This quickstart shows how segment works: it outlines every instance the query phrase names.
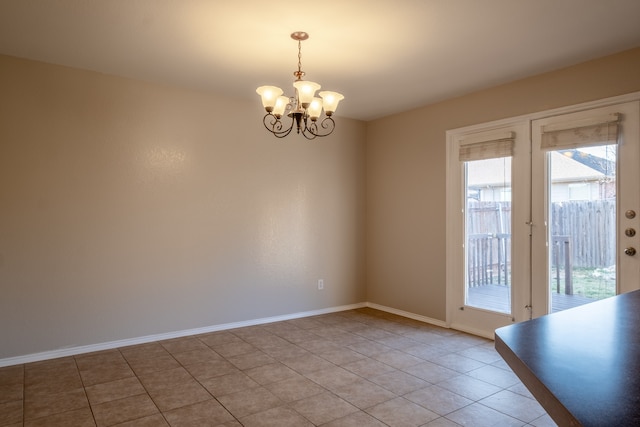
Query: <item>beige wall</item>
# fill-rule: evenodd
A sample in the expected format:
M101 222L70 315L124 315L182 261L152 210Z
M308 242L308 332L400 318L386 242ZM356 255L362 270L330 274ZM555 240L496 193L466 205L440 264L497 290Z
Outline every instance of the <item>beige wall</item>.
M640 90L640 48L627 52L367 123L342 118L333 137L311 143L301 138L274 139L262 128L259 102L238 101L0 55L0 359L39 352L320 309L367 301L439 320L445 320L445 131L454 128ZM325 279L325 291L315 290L318 278Z
M0 55L0 359L39 352L359 303L365 300L363 248L365 123L341 118L333 137L309 142L300 136L278 141L262 128L260 103L233 100ZM325 279L325 291L317 291L317 279Z
M435 319L446 320L445 234L446 214L445 204L446 130L632 92L640 91L640 48L558 71L540 75L368 123L366 159L366 267L367 301Z

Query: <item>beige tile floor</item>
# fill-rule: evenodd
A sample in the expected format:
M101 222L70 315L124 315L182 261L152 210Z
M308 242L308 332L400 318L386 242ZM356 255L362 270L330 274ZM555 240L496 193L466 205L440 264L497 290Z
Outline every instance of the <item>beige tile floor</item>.
M349 311L224 331L9 367L0 368L0 426L174 426L296 426L432 426L550 426L555 425L495 351L491 341L371 309Z

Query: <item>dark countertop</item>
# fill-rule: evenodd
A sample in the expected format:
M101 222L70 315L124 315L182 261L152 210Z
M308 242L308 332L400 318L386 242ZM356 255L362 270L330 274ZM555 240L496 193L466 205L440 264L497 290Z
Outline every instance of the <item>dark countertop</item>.
M640 426L640 290L498 329L495 333L495 348L559 426Z

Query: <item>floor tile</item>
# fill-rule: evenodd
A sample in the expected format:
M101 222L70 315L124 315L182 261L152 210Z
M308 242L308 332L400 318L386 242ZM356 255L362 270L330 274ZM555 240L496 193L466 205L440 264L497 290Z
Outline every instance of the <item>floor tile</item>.
M316 320L312 317L301 317L303 318L294 319L286 321L285 322L289 324L292 324L299 328L304 329L312 329L321 326L321 323Z
M334 393L346 401L361 409L365 409L378 404L392 399L396 397L395 394L365 379L358 379L347 385L342 386L335 389Z
M399 369L402 369L417 365L425 361L417 357L398 350L392 350L387 352L376 354L373 358L392 367Z
M392 427L398 426L421 426L426 423L439 417L437 414L403 398L399 397L398 398L382 403L366 410L366 411L377 419Z
M300 376L294 378L270 384L265 387L284 402L291 402L326 392L325 389L305 377Z
M342 366L349 363L365 358L365 356L359 353L347 348L340 348L332 350L325 351L318 353L319 356L338 366Z
M220 360L223 358L221 356L211 349L207 347L176 353L174 353L173 356L182 366L185 366L197 363L205 362L213 360Z
M492 343L490 347L482 345L469 348L459 352L460 355L474 359L484 363L489 364L497 362L502 360L501 356L498 353L493 347Z
M382 344L374 341L366 340L366 341L348 345L347 348L348 348L366 356L372 357L378 354L390 351L392 348Z
M110 401L95 405L91 407L98 427L109 426L141 418L158 413L158 409L154 403L148 395L144 394L142 395L132 396L117 400Z
M394 336L386 338L380 339L375 340L375 341L392 348L400 350L410 347L415 346L417 342L409 338L403 336L399 336L394 334Z
M341 349L339 345L327 339L319 338L319 339L302 342L297 344L298 346L316 354L332 351Z
M160 414L155 414L116 424L115 423L114 427L169 427L169 425L166 421L164 416Z
M439 383L437 385L474 401L476 401L498 392L502 389L501 388L483 381L464 375L462 375Z
M89 353L82 354L74 356L78 370L83 370L92 369L98 366L106 364L117 364L126 363L126 361L118 349L114 349L108 350Z
M370 415L362 411L358 411L323 425L322 427L384 427L387 425L376 419Z
M256 351L249 353L235 356L228 358L228 361L241 370L245 370L260 366L266 365L274 362L276 360L261 351Z
M213 348L214 347L233 342L238 342L243 340L236 336L231 333L222 331L223 332L215 332L196 336L199 340L208 346Z
M141 360L153 359L161 357L165 357L170 354L157 342L149 343L125 347L119 349L124 358L130 363Z
M423 426L421 427L459 427L460 425L444 417L442 417L431 421Z
M428 361L402 369L403 371L434 384L448 380L460 375L460 373Z
M460 395L434 385L407 394L403 396L406 399L434 412L439 415L443 416L469 405L473 403L473 401Z
M90 404L95 405L109 401L146 393L145 389L142 385L137 377L133 377L100 384L90 386L85 388Z
M279 361L285 359L289 359L299 357L308 357L312 354L310 352L296 345L292 344L277 346L267 346L262 348L263 352L268 355Z
M239 371L233 373L200 380L200 383L215 397L221 396L238 392L252 388L259 387L260 385L244 373Z
M525 422L528 423L544 415L545 411L537 401L523 396L507 390L503 390L479 401L479 403Z
M25 400L24 409L24 419L29 420L43 417L76 409L84 408L89 406L85 391L82 387L74 390L51 394L42 394L29 398L28 396Z
M390 372L396 371L396 369L386 364L371 358L367 357L344 365L342 367L362 377L367 378L378 375Z
M548 414L546 414L531 422L529 425L536 427L556 427L557 425L551 418Z
M176 409L168 411L163 413L166 419L169 423L171 427L202 426L216 426L234 420L234 417L219 403L215 400L212 399L186 406Z
M47 416L33 420L27 420L24 424L25 427L67 427L71 426L78 427L95 427L94 418L90 409L87 407Z
M80 373L83 383L85 387L97 384L104 383L126 378L133 377L135 374L124 360L119 363L113 363L99 364L85 370L81 370Z
M17 400L3 403L0 403L0 424L2 426L14 423L22 423L23 419L23 400Z
M167 411L207 400L212 398L211 394L199 383L193 379L187 382L177 383L170 387L163 388L159 389L149 390L149 394L158 408L162 411Z
M184 367L178 367L176 368L153 372L139 376L140 381L148 391L157 391L168 388L172 388L177 384L194 380L192 376Z
M276 382L301 376L290 368L280 363L271 363L273 364L264 365L246 370L245 373L255 381L261 385L265 385Z
M313 354L305 355L305 356L289 358L282 359L281 362L296 371L302 374L305 374L316 371L329 368L336 366L328 361Z
M291 403L290 406L314 424L319 425L329 422L355 412L359 412L357 408L344 400L331 393L327 392L317 395Z
M37 373L33 373L27 370L25 377L25 384L24 393L27 398L40 395L46 395L64 392L73 390L84 387L79 373L76 368L64 368L59 371L54 370L46 371L41 371Z
M525 425L523 422L493 409L487 407L478 403L474 403L459 410L447 415L446 418L463 426L478 427L493 427L497 426L506 427L517 427Z
M522 382L518 382L518 383L508 388L508 390L521 395L525 397L527 397L531 399L535 399L533 395L531 393Z
M173 354L180 353L188 351L206 349L208 348L205 344L195 337L183 337L169 340L159 341L159 344L163 346L169 353Z
M24 379L25 375L24 370L24 365L17 365L15 366L4 367L0 368L0 384L8 385L11 384L24 384Z
M226 358L254 352L258 349L250 344L244 341L235 341L212 347L218 354Z
M252 415L245 417L240 420L244 427L313 427L313 424L294 410L286 407L277 407Z
M348 385L357 380L361 378L360 377L345 369L340 367L334 366L335 367L312 372L305 375L308 378L318 384L330 390L334 390L340 387Z
M0 404L12 401L19 400L23 399L24 393L24 385L21 383L4 383L0 382Z
M370 377L369 380L400 396L413 391L429 386L431 384L414 376L401 371L393 371L380 375Z
M218 397L218 399L223 406L237 418L241 418L271 409L276 407L283 406L283 402L276 396L267 389L263 387L258 387Z
M185 367L186 370L195 378L200 381L211 378L232 373L239 372L239 369L226 360L222 359L223 360L212 360L205 362L196 363Z
M159 356L151 358L137 358L129 361L129 364L137 376L138 375L143 375L155 372L167 370L180 367L180 364L168 353L163 349L165 353Z
M433 359L449 353L445 350L441 348L426 344L419 344L402 350L408 354L409 354L417 357L421 359L429 361Z
M469 376L503 388L507 388L521 382L515 374L493 366L488 365L465 373Z
M454 353L450 353L431 359L431 362L462 373L464 373L486 366L483 362Z

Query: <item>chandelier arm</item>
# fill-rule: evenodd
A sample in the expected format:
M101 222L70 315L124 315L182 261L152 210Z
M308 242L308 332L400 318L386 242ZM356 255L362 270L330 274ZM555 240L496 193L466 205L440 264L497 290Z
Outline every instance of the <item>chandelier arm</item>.
M313 132L312 127L316 126L314 122L310 127L306 127L306 125L304 129L302 129L301 133L306 139L311 140L315 139L318 135L317 134Z
M267 113L263 118L263 123L266 129L272 133L275 137L279 138L283 138L287 136L291 132L293 128L293 121L288 128L283 130L283 124L281 120L270 113Z
M335 127L335 122L332 117L326 117L320 122L319 127L317 122L312 122L307 129L313 135L317 137L324 137L330 135L334 131ZM329 131L324 133L320 133L319 128L325 129Z

